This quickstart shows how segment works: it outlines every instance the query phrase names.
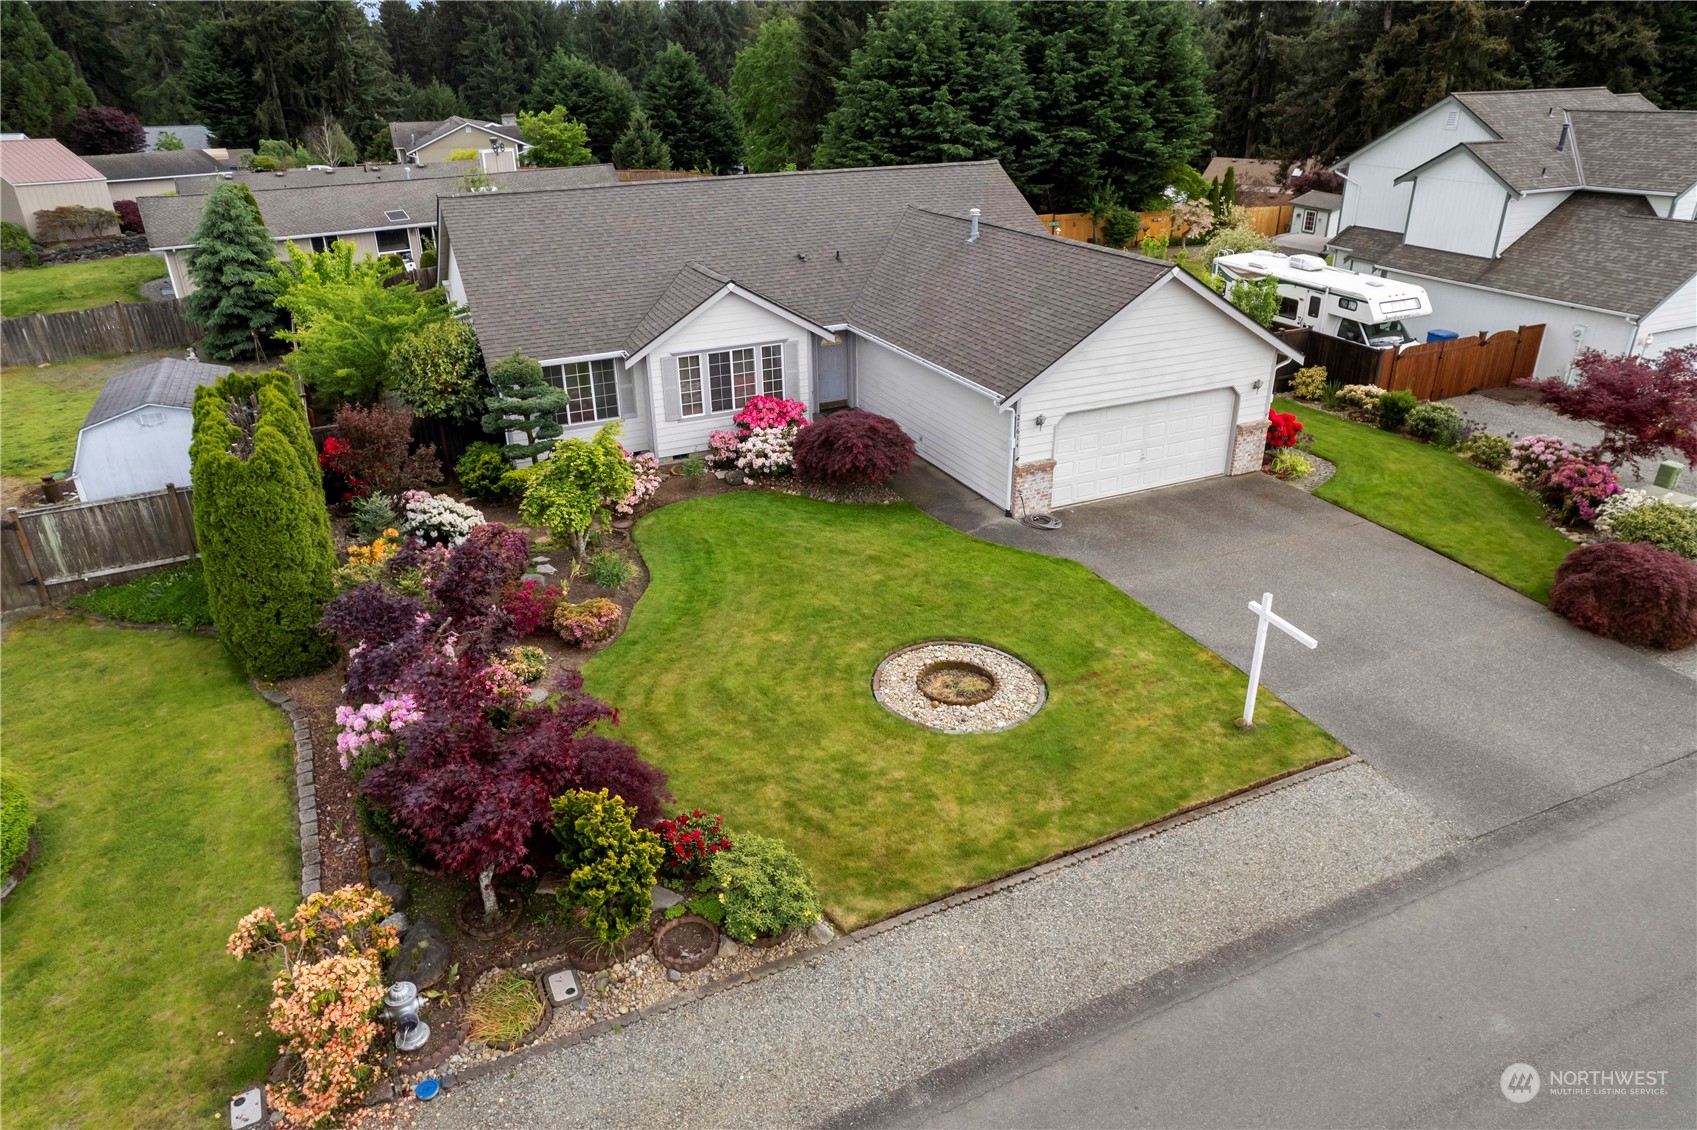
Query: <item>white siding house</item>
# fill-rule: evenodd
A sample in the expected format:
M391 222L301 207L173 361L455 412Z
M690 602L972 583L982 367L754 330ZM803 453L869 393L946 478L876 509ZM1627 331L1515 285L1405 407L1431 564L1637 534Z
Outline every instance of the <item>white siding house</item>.
M1415 191L1411 199L1403 235L1405 244L1482 257L1493 255L1510 192L1468 149L1458 148L1401 178L1415 183Z
M79 498L90 501L161 490L168 485L190 486L189 448L192 437L192 410L195 388L214 383L229 370L222 367L176 359L165 359L110 378L79 431L74 467Z

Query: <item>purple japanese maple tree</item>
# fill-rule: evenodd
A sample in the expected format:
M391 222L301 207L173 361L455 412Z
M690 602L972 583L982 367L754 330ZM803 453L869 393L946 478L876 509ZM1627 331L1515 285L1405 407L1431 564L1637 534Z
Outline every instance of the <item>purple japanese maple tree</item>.
M1559 377L1517 382L1540 393L1544 404L1565 417L1597 423L1603 430L1603 440L1591 452L1592 458L1616 468L1628 462L1656 457L1665 447L1679 451L1691 463L1697 463L1697 345L1667 351L1653 361L1627 356L1613 356L1594 350L1583 351L1573 363L1581 378L1573 384Z

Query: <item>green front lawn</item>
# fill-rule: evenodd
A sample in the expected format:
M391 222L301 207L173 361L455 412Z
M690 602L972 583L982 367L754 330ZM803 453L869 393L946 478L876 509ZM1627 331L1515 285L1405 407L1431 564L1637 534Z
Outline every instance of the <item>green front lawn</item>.
M1338 466L1337 473L1315 492L1318 496L1445 555L1536 600L1547 603L1555 569L1575 544L1545 523L1540 505L1512 484L1450 453L1282 398L1274 403L1278 410L1295 413L1313 439L1313 452Z
M85 262L59 264L37 268L16 268L0 273L0 313L6 317L84 309L120 302L141 302L139 288L142 284L166 276L166 260L160 255L127 255L121 257Z
M0 974L3 978L5 1076L0 1123L17 1127L204 1126L236 1090L260 1081L275 1058L276 1042L263 1023L270 975L261 962L239 963L225 954L224 943L242 914L264 903L285 914L294 906L299 857L293 834L290 731L280 712L257 697L216 640L194 635L97 627L60 617L22 622L7 630L0 666L7 771L21 773L36 799L43 850L30 874L0 910Z
M1246 683L1244 675L1078 564L982 542L953 530L908 505L854 507L749 491L674 504L645 517L635 531L653 578L621 640L585 666L588 687L621 709L619 735L668 772L679 805L720 811L729 826L781 837L809 862L831 916L851 928L1296 768L1346 752L1320 729L1263 691L1255 731L1237 730ZM968 638L1004 648L1030 662L1047 681L1049 700L1035 718L999 734L954 736L928 731L887 712L873 700L869 681L881 657L902 645L933 638Z

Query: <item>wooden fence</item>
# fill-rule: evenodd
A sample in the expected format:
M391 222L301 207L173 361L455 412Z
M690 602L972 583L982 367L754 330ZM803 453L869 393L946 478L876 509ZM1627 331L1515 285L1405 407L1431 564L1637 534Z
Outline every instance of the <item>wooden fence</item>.
M617 169L615 178L620 182L630 182L677 179L711 176L714 174L679 170L657 170Z
M1533 374L1545 327L1539 324L1441 342L1417 344L1401 350L1365 346L1309 329L1280 329L1276 335L1303 353L1306 366L1325 366L1330 383L1375 385L1388 390L1409 390L1420 400L1447 399L1480 389L1502 387Z
M42 365L88 356L132 353L188 346L199 340L204 332L186 317L180 298L144 303L119 303L90 309L10 318L0 321L0 356L6 364Z
M10 507L0 525L0 606L7 610L48 604L133 574L189 561L199 554L193 531L192 491L168 486L165 490L91 502L20 510Z
M1038 215L1054 234L1082 242L1105 243L1101 222L1088 213L1054 213ZM1289 231L1293 211L1291 205L1246 208L1249 227L1265 237ZM1137 241L1152 236L1173 238L1172 212L1168 211L1141 212Z

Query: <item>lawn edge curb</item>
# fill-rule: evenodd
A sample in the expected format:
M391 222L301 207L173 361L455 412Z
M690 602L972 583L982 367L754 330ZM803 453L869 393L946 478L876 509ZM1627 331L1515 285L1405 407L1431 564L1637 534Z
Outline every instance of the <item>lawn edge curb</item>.
M270 684L263 684L256 681L251 684L258 695L280 709L291 723L294 741L294 792L296 800L297 828L302 863L299 890L303 899L321 891L322 874L314 770L314 751L309 727L302 709L293 699Z

